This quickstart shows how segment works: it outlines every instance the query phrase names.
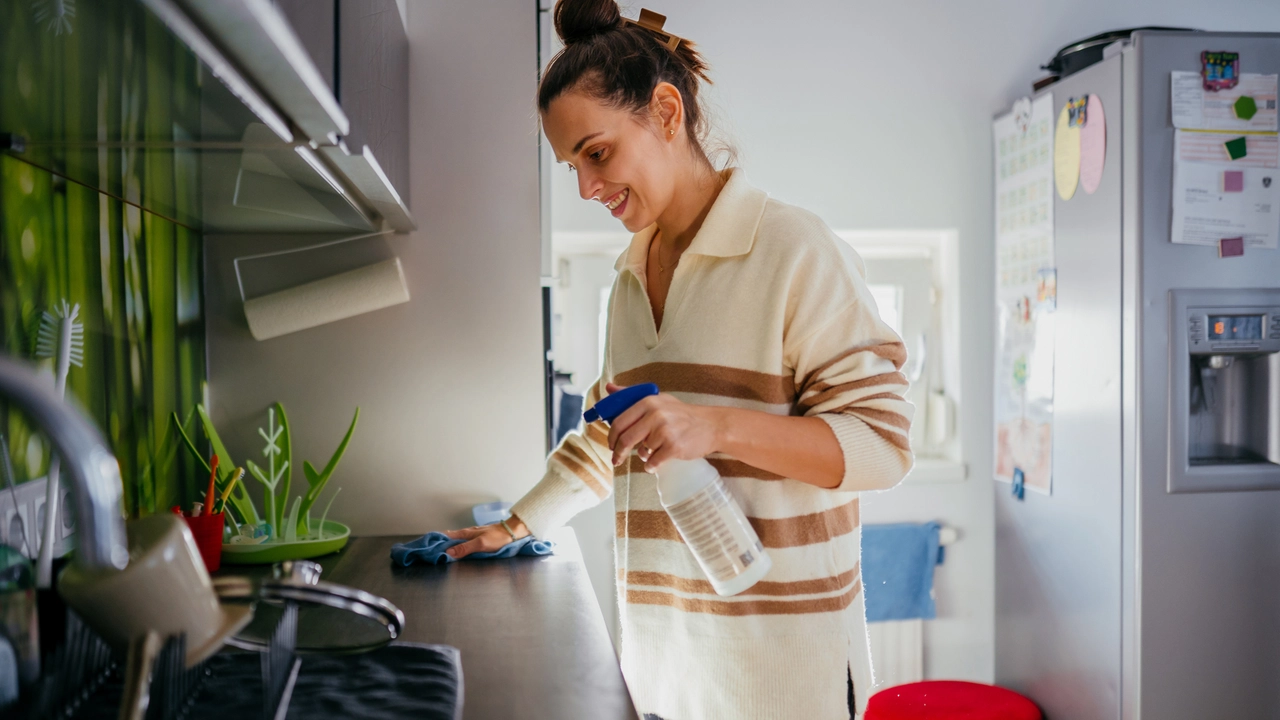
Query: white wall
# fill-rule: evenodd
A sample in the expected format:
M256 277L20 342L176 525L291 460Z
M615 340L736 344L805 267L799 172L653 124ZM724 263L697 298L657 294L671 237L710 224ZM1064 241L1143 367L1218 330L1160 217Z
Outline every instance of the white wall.
M865 500L865 521L940 519L963 532L936 575L940 618L927 629L926 673L931 676L990 680L993 674L993 522L991 464L992 265L990 119L1018 96L1028 94L1038 66L1069 42L1110 29L1146 25L1186 26L1212 30L1280 30L1280 3L1268 0L1205 3L1188 0L1079 0L1071 3L1028 0L858 2L823 0L783 3L756 0L701 0L697 3L660 1L645 4L669 16L667 29L697 41L712 65L713 96L754 183L780 198L814 210L834 228L955 228L961 242L962 397L967 399L960 416L971 479L958 485L906 486ZM557 232L617 231L618 226L600 205L579 201L572 176L560 166L554 173L552 225Z
M311 241L306 238L234 236L208 237L206 286L212 410L236 460L257 457L263 443L253 434L269 403L280 399L291 413L297 465L305 458L320 466L336 446L356 405L363 407L359 429L332 484L344 488L329 517L349 523L355 533L370 535L413 533L472 524L470 505L488 500L517 498L541 477L545 451L540 304L540 246L536 119L531 101L536 87L536 16L532 6L516 3L415 0L407 5L410 49L410 125L411 209L420 229L391 241L404 265L412 302L265 342L256 342L248 335L231 268L231 257ZM297 470L293 487L306 484Z

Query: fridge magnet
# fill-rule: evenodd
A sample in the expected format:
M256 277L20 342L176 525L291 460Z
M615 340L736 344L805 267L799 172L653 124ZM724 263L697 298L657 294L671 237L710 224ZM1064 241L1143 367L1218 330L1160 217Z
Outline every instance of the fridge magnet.
M1105 163L1106 145L1106 131L1104 110L1100 98L1096 95L1089 95L1085 114L1086 120L1084 125L1080 130L1080 185L1086 194L1093 194L1100 184Z
M1012 489L1011 487L1012 495L1019 500L1024 500L1025 496L1025 475L1021 468L1015 468L1013 474Z
M1070 103L1063 106L1059 114L1054 139L1054 172L1055 184L1058 194L1064 201L1072 198L1078 185L1080 170L1080 128L1071 126L1069 114Z
M1256 101L1252 96L1245 95L1238 98L1232 106L1233 113L1237 119L1244 121L1250 120L1257 114L1258 108Z
M1232 238L1222 238L1219 242L1219 258L1244 256L1244 237L1234 237Z
M1069 98L1066 105L1068 113L1068 124L1072 127L1081 128L1086 124L1087 110L1087 104L1090 96L1086 95L1078 97L1073 97Z
M1026 134L1030 127L1032 116L1032 103L1030 97L1024 97L1014 102L1012 109L1014 125L1018 132L1022 134Z
M1203 89L1210 92L1215 92L1236 87L1239 79L1239 52L1206 51L1201 53Z
M1056 310L1056 268L1042 268L1037 274L1036 294L1037 306L1049 310Z
M1247 145L1246 138L1242 136L1225 142L1224 145L1231 160L1238 160L1247 156Z
M1235 170L1228 170L1223 172L1223 193L1236 193L1243 192L1244 186L1243 171Z

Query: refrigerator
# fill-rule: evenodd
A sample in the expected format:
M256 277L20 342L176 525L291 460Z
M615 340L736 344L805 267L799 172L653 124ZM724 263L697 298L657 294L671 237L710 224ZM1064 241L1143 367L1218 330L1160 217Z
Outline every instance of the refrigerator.
M1096 95L1105 109L1105 161L1095 192L1052 197L1057 294L1054 325L1051 492L1014 495L1010 484L996 483L996 561L995 682L1031 697L1051 720L1280 719L1280 250L1249 246L1236 258L1235 247L1174 243L1175 209L1174 72L1201 72L1203 51L1239 53L1239 73L1280 74L1280 34L1142 31L1109 50L1105 59L1040 91L1053 94L1054 117L1069 98Z

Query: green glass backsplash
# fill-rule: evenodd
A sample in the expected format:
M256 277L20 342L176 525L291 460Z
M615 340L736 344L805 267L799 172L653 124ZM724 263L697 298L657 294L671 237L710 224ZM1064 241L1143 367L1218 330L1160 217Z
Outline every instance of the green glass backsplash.
M15 1L0 3L0 133L16 133L28 139L27 150L0 155L0 352L33 360L40 314L62 300L78 305L85 328L83 368L71 367L66 388L94 418L116 451L124 478L126 511L132 516L148 515L185 499L193 486L194 467L186 454L177 452L168 418L175 411L184 416L201 398L205 374L198 156L173 149L171 144L199 135L201 66L136 0L93 0L68 3ZM21 413L0 403L0 431L9 439L15 473L21 481L44 475L50 450ZM40 360L41 371L52 376L52 361ZM166 208L159 215L141 208ZM56 14L71 6L75 15Z

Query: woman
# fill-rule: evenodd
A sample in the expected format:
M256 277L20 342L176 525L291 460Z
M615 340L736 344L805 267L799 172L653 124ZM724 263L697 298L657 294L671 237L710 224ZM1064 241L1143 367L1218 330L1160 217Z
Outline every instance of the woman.
M859 566L858 492L893 487L912 466L908 437L913 407L903 399L905 346L880 319L864 281L861 260L815 216L751 188L740 170L715 171L702 146L704 118L697 91L707 68L691 43L621 18L615 0L560 0L555 9L556 28L565 45L541 79L538 101L543 127L557 158L576 171L582 198L602 202L634 235L612 290L603 375L588 392L588 405L624 386L655 381L663 391L622 414L611 427L596 422L568 436L550 456L545 477L516 504L508 523L451 532L466 541L449 551L456 557L495 549L530 533L541 536L614 493L618 520L617 558L624 674L640 712L667 720L768 718L845 719L865 705L872 683ZM761 537L774 564L766 579L736 597L717 597L660 505L653 476L667 460L703 457L716 466Z

